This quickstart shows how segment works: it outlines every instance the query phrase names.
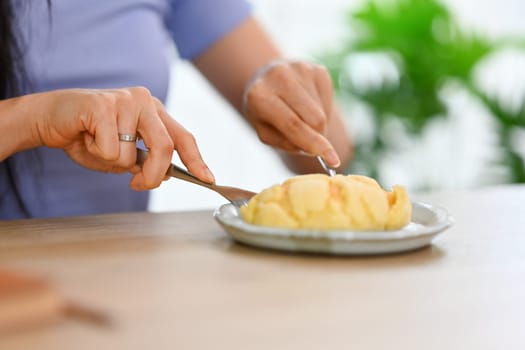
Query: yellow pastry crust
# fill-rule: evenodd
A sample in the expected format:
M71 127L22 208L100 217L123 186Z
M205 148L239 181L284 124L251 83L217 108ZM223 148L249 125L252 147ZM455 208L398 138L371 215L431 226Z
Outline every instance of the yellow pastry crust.
M342 229L368 231L400 229L410 222L412 207L409 197L404 187L395 185L391 191L386 191L373 179L365 176L353 175L337 175L333 177L322 174L312 174L292 177L283 183L264 190L252 198L246 206L240 208L242 219L251 224L272 227L288 228L319 229L337 230Z

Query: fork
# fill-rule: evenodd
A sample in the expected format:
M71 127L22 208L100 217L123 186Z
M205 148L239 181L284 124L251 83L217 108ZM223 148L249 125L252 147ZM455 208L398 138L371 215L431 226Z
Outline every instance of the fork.
M336 175L336 170L333 168L327 165L327 164L324 159L320 156L316 156L317 159L323 168L328 174L328 175L332 177Z
M257 193L238 188L226 186L220 186L215 184L204 182L189 172L171 163L165 175L180 179L207 188L216 192L229 201L236 207L240 207L247 204L250 198L254 196ZM148 151L137 148L137 157L136 164L142 167L148 155Z

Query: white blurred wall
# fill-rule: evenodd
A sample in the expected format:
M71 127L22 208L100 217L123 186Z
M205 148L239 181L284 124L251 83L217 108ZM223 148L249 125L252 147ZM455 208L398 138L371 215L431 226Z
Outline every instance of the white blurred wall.
M291 175L280 162L272 151L265 146L260 144L257 138L235 114L235 113L186 62L174 62L174 66L168 108L172 115L195 134L203 155L216 176L217 184L234 185L257 191L283 180ZM335 45L344 36L343 17L345 10L357 4L357 0L253 0L257 16L287 56L297 58L306 58L315 53ZM466 24L491 35L512 34L525 33L525 22L521 19L525 11L525 1L519 0L481 1L477 0L448 0L448 2ZM156 211L203 209L215 208L226 201L215 193L178 180L170 180L153 192L150 209Z

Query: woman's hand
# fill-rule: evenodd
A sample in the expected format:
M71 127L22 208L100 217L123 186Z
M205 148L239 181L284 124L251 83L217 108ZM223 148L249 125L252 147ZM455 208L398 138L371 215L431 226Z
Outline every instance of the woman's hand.
M37 140L37 144L55 148L62 148L75 162L89 169L106 172L118 173L130 171L134 174L130 184L132 189L139 190L151 189L159 186L172 159L173 151L177 151L182 161L191 172L204 181L214 182L213 176L204 162L201 156L193 136L168 115L161 102L150 94L146 88L135 87L115 90L88 90L82 89L62 90L32 95L31 108L28 112L33 113L33 135ZM119 134L133 135L142 138L150 153L142 169L136 165L136 142L119 141Z
M302 151L314 155L321 155L334 168L340 162L339 171L344 171L349 163L352 155L352 143L342 114L335 108L331 80L326 70L321 66L304 62L298 62L279 60L283 55L254 17L243 22L200 55L191 60L195 66L233 107L237 109L255 129L259 137L264 143L289 152L279 152L289 169L298 173L306 173L323 171L315 158L296 153Z
M333 167L338 167L341 163L339 157L327 137L333 105L333 92L331 79L327 71L323 66L306 62L282 61L274 61L260 69L246 87L243 104L244 114L255 129L260 139L264 143L289 152L298 152L303 151L312 155L320 155Z

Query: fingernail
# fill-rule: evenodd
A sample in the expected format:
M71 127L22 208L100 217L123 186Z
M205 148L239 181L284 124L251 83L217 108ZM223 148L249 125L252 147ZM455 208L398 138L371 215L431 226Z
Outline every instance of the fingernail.
M300 155L312 156L311 155L311 154L303 150L299 150L296 152Z
M207 180L210 180L207 182L214 183L215 183L215 178L211 171L207 168L205 170L205 178L206 176Z
M336 152L333 149L328 151L323 155L323 157L327 163L331 166L336 168L340 166L341 164L340 160Z

